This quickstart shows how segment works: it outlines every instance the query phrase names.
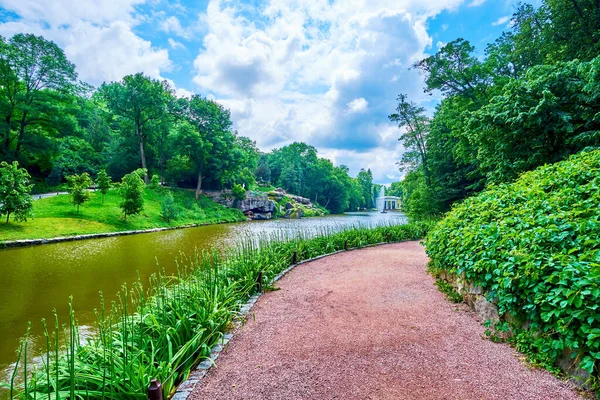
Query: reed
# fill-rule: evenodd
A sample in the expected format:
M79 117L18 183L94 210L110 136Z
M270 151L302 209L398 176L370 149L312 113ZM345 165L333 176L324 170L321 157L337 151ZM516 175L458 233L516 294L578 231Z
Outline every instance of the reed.
M27 368L27 335L22 341L12 376L8 384L3 384L10 398L25 399L145 399L150 380L157 379L162 383L165 397L170 395L198 362L209 357L211 348L228 329L240 308L256 290L256 279L261 273L263 286L268 288L277 274L289 267L294 251L300 261L343 249L346 242L349 248L358 248L387 241L395 242L423 238L431 224L425 223L412 223L403 225L357 226L341 231L329 227L311 232L294 233L283 231L261 236L244 238L224 255L215 251L204 251L180 257L176 274L168 275L163 272L152 276L146 286L139 280L129 287L123 286L115 302L108 308L101 293L99 309L95 311L96 321L94 334L82 339L78 328L72 298L68 324L63 326L63 337L60 336L60 325L55 313L54 332L50 333L44 320L45 347L38 358L43 361L40 368Z

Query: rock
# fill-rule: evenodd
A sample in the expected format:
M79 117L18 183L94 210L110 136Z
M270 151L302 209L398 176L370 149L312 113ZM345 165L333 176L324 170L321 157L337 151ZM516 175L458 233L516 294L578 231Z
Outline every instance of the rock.
M291 196L292 200L293 200L298 203L300 203L306 205L310 204L310 200L307 198L306 198L299 196Z
M289 202L285 204L285 210L289 210L294 208L294 206Z
M474 304L474 308L478 315L485 321L491 321L498 322L500 319L497 306L493 302L488 302L485 296L481 295L475 295Z
M253 219L256 220L267 220L272 219L272 213L268 212L270 213L255 213Z
M297 219L299 219L303 217L304 216L304 212L303 210L298 208L299 209L294 209L290 215L290 218Z

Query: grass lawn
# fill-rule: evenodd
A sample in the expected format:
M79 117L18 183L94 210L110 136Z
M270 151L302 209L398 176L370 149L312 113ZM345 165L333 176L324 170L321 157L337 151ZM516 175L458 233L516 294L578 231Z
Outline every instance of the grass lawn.
M197 223L212 223L242 221L245 217L240 210L227 208L203 196L197 202L192 191L176 190L172 192L178 209L178 218L168 223L160 217L162 192L146 188L144 195L144 209L139 215L129 216L125 222L119 204L121 200L116 190L112 190L107 193L103 205L101 193L97 192L92 193L92 198L80 207L78 214L76 208L70 201L70 195L60 195L34 201L33 217L26 222L15 222L11 219L9 223L0 222L0 241L24 239L46 238L84 234L146 229L161 227L173 227Z

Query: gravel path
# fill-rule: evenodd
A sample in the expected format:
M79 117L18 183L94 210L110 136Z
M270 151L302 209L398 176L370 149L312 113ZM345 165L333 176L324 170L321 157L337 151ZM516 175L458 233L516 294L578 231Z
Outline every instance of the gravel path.
M191 399L517 399L577 399L581 398L568 384L553 377L545 371L528 369L508 345L495 343L484 338L484 329L474 313L448 302L435 286L432 278L426 272L427 257L419 242L405 242L343 253L298 266L278 283L282 290L266 293L255 305L247 323L234 337L207 376L191 395Z

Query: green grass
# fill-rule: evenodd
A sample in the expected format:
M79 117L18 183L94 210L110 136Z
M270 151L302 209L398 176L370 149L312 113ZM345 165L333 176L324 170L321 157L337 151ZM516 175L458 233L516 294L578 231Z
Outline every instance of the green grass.
M82 343L73 310L63 330L57 318L49 324L46 339L34 365L29 365L27 359L28 342L26 336L17 352L18 358L11 380L1 385L9 392L10 398L27 399L75 399L147 399L146 391L152 379L157 379L162 383L165 397L173 392L179 382L183 381L197 362L208 357L211 348L225 331L229 329L241 306L257 289L256 279L261 275L265 288L270 285L274 277L289 266L295 251L300 261L347 248L358 248L388 240L392 242L422 238L431 224L410 224L404 225L353 228L339 232L324 230L316 237L280 233L267 237L248 239L223 255L212 252L206 252L181 260L179 272L176 276L153 275L147 288L140 281L131 288L123 287L118 300L109 307L101 300L96 316L95 332Z
M160 217L163 192L149 189L145 189L144 198L144 210L137 216L129 216L125 222L119 204L121 200L116 190L108 191L103 204L100 192L94 192L90 201L82 205L78 214L75 206L70 202L70 195L60 195L34 201L33 217L26 222L17 223L11 220L8 224L0 222L0 241L6 241L22 239L48 238L74 235L147 229L162 227L174 227L192 224L205 224L246 220L241 211L224 207L203 196L196 202L193 192L181 190L172 191L179 211L177 219L173 220L168 223Z

